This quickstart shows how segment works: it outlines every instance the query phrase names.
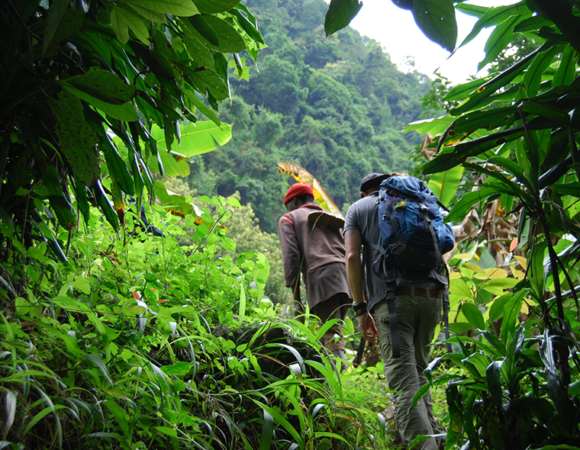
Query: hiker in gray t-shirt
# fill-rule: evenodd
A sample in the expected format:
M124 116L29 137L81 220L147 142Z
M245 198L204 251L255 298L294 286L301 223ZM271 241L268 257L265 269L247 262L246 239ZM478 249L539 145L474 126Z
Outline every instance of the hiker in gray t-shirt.
M389 324L389 313L386 302L386 285L373 273L372 266L380 255L378 248L380 236L377 199L380 183L390 175L373 173L363 178L360 187L361 198L348 209L344 230L346 249L346 264L348 281L355 304L354 308L357 314L359 329L365 339L374 342L378 333L384 365L384 370L390 389L396 392L395 397L397 416L397 426L406 447L417 435L432 435L438 427L433 414L431 398L429 391L409 412L415 393L427 382L422 372L429 365L430 353L429 345L433 338L435 328L441 319L442 303L442 291L436 289L407 285L396 293L395 303L398 322L401 356L394 358L391 343L391 330ZM415 448L433 450L437 448L436 440L432 438L418 444ZM369 296L368 303L364 301L363 282L363 263L366 274L366 284ZM361 264L361 245L363 249ZM375 320L370 314L374 314Z

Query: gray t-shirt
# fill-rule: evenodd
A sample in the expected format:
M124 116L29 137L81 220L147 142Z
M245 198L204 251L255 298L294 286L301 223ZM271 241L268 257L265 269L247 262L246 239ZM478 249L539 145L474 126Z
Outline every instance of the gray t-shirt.
M363 262L366 274L366 283L369 294L369 310L386 297L386 289L385 285L374 273L372 269L373 263L379 258L380 254L377 247L380 239L380 233L378 217L378 205L376 204L378 197L378 191L368 196L361 199L351 205L347 212L344 232L351 229L360 231L363 247Z

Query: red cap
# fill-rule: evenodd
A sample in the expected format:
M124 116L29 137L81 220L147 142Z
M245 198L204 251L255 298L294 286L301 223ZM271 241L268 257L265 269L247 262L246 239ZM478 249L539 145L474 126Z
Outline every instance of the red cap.
M305 183L298 183L291 186L288 191L284 199L284 205L293 198L297 196L308 194L314 197L314 193L312 187Z

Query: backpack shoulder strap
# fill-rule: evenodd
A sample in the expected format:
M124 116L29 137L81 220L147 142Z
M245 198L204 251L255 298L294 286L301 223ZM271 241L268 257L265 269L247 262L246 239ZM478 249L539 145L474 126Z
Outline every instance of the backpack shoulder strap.
M436 256L436 258L439 264L443 262L439 247L438 240L430 218L429 219L428 210L425 204L419 204L423 215L424 220L431 235L433 242L434 249Z

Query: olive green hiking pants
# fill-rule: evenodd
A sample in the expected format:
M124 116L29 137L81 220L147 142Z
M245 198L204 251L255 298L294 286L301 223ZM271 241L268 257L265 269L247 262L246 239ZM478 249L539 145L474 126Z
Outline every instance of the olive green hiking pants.
M390 389L395 391L394 397L397 416L397 426L406 447L417 435L432 435L438 427L433 414L431 397L429 392L411 409L415 393L427 382L423 374L424 369L428 366L430 359L430 349L429 344L433 341L434 331L442 316L442 298L407 295L397 297L395 301L399 329L400 349L401 354L400 358L392 358L391 333L389 322L389 314L386 301L382 301L374 307L374 311L384 363L384 372ZM415 449L435 450L437 446L435 439L432 438L417 445Z

